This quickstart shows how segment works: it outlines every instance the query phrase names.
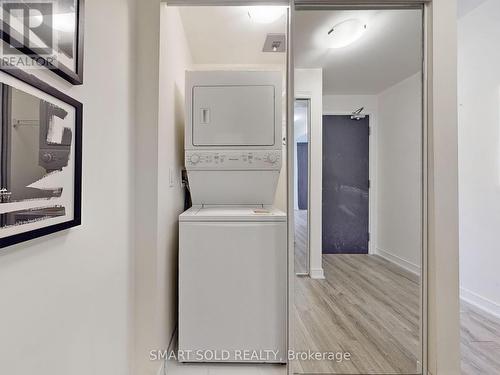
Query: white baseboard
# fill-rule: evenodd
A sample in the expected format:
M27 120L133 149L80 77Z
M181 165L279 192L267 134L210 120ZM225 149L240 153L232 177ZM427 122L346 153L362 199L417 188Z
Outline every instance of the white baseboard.
M376 247L375 250L375 254L383 258L416 275L417 276L421 276L421 267L406 260L402 258L392 254L389 252Z
M476 293L471 291L464 288L460 288L460 298L466 302L474 306L479 309L484 311L500 319L500 304L490 300Z
M310 270L310 277L313 279L325 279L324 272L323 268L315 268Z

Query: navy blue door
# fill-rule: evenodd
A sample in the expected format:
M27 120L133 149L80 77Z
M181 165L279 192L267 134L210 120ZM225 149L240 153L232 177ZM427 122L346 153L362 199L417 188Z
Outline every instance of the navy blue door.
M338 254L367 254L369 237L368 231L369 195L369 117L358 120L352 120L351 116L337 115L324 115L323 120L323 165L322 222L323 236L322 241L323 253Z
M308 142L298 142L297 145L297 159L298 199L298 206L299 210L308 210L308 186L309 182L308 169Z

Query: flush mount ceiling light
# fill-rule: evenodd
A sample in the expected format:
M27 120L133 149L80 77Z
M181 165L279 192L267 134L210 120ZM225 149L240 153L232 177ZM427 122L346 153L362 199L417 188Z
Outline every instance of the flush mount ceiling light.
M273 23L279 19L283 16L285 12L285 8L281 6L249 6L247 12L248 16L253 22L265 24Z
M333 26L328 32L328 48L342 48L352 44L361 38L365 32L367 28L367 24L358 19L348 19Z

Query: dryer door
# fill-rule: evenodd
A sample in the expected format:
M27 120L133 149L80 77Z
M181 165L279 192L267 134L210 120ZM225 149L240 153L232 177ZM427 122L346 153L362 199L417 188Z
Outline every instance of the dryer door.
M193 146L273 146L275 142L275 87L271 85L260 85L252 86L195 86L192 93L193 97L193 111L192 115L193 123Z

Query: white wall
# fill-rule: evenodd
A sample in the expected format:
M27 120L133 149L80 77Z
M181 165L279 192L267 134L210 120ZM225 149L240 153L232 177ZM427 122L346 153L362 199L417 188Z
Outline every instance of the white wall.
M167 349L176 326L177 316L178 216L184 209L184 193L181 187L180 175L184 162L184 93L185 71L191 67L192 60L178 9L151 1L145 3L141 2L138 10L141 33L138 40L149 40L140 50L142 59L138 69L139 89L137 126L137 151L136 168L141 176L137 179L138 201L138 224L136 268L136 317L135 364L134 373L140 375L156 374L162 363L149 361L149 351L155 349Z
M378 108L376 95L323 95L323 110L325 114L350 114L359 108L364 107L363 113L371 115L377 114Z
M497 44L500 33L500 2L496 0L488 0L460 19L458 23L459 77L459 160L460 224L460 251L461 295L464 299L500 316L500 242L498 236L500 223L500 48L491 48Z
M418 73L387 89L378 95L377 163L376 182L377 218L376 253L416 274L420 275L422 247L421 235L422 205L422 104L422 74Z
M129 345L131 338L131 320L134 211L133 156L134 108L132 35L135 31L133 27L133 2L128 0L87 0L85 6L85 84L80 87L72 87L49 72L43 71L36 73L47 82L84 103L83 157L83 197L82 226L5 249L0 252L0 373L12 375L38 374L43 375L83 375L110 374L123 375L129 373Z
M161 14L160 65L159 121L158 130L158 193L158 246L159 250L158 275L159 294L164 296L159 307L159 314L165 325L160 331L172 334L175 328L177 320L177 302L178 234L178 216L184 209L184 189L181 185L181 171L184 166L184 125L185 103L185 71L190 69L192 60L178 9L162 5Z
M184 189L181 185L181 172L184 162L185 71L191 68L192 60L178 9L161 5L160 65L159 110L158 139L158 248L159 252L158 261L158 292L161 297L158 310L161 324L158 331L172 335L177 323L177 279L178 257L178 215L184 211Z
M322 262L322 230L321 226L322 212L322 112L323 108L322 81L322 69L295 69L295 98L309 98L311 101L311 130L309 147L311 148L310 193L310 274L312 278L324 278Z

